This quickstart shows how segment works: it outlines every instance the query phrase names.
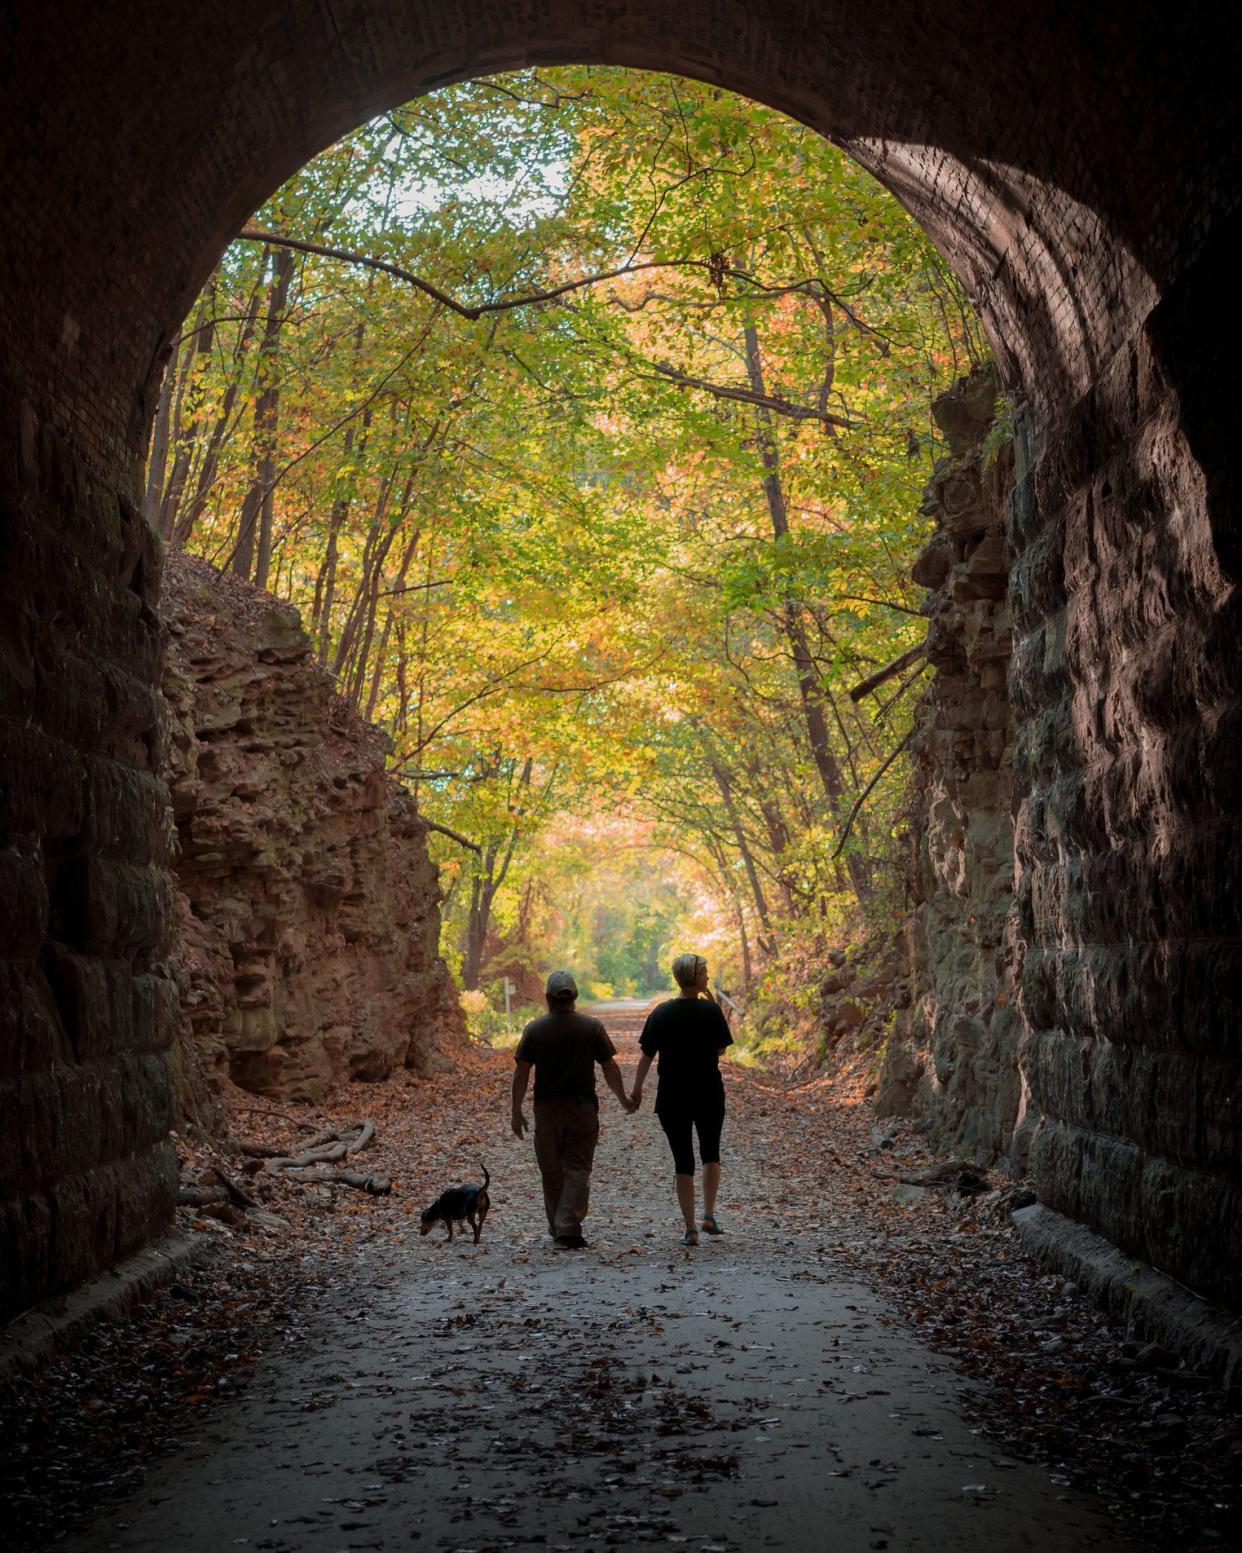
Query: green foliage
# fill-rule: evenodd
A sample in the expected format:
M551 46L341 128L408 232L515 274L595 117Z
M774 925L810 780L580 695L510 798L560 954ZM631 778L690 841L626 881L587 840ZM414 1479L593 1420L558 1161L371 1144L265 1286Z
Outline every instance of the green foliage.
M507 1019L504 1010L503 991L498 991L494 986L486 990L477 989L462 991L461 1002L469 1035L474 1039L498 1049L508 1049L516 1045L525 1024L543 1010L532 1005L512 1006Z
M293 600L344 695L391 736L392 766L429 818L474 844L433 835L445 890L446 951L465 985L534 974L555 961L628 995L663 990L675 948L704 945L730 983L787 983L866 910L894 909L890 856L900 824L905 762L881 766L906 732L919 669L855 707L848 687L920 640L925 626L907 569L924 537L919 494L939 449L930 401L984 352L978 328L939 258L896 202L835 146L774 112L702 84L602 67L481 79L421 98L363 126L307 165L254 216L256 228L392 262L474 308L550 292L555 295L467 320L408 283L364 265L245 243L228 248L183 333L159 407L147 507L165 535Z
M997 396L994 418L982 444L982 459L985 469L994 465L1004 447L1013 439L1015 431L1014 404L1011 395L1001 394Z

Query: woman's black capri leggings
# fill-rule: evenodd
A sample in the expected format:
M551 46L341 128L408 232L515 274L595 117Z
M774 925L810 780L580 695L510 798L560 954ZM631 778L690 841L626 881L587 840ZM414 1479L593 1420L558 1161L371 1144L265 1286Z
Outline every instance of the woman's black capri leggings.
M725 1112L724 1098L712 1096L695 1103L661 1110L659 1120L668 1140L675 1164L675 1172L680 1175L693 1175L695 1171L693 1133L697 1132L700 1159L704 1165L720 1162L720 1141Z

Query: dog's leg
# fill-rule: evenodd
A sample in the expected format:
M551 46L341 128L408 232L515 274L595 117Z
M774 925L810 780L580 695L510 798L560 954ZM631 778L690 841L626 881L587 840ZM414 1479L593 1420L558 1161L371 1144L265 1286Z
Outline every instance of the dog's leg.
M444 1221L446 1226L447 1236L447 1240L451 1242L453 1238L453 1229L451 1219L446 1218Z
M482 1225L482 1217L476 1214L471 1216L471 1226L473 1230L473 1238L476 1245L479 1243Z

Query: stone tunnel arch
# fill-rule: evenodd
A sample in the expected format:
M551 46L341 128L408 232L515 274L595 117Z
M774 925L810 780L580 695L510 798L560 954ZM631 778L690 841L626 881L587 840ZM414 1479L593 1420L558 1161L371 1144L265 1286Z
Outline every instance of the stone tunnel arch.
M903 0L870 9L798 0L459 0L275 0L264 6L137 0L124 8L19 0L5 17L7 191L1 321L0 766L4 1302L13 1306L108 1263L166 1223L172 1199L168 1056L176 994L163 969L169 913L160 761L158 551L138 516L137 476L167 342L231 232L297 165L370 114L451 80L526 64L596 61L694 75L763 101L837 139L901 198L965 280L1022 404L1020 478L1013 500L1015 646L1010 692L1018 724L1018 885L1029 1082L1041 1120L1032 1160L1044 1199L1215 1298L1242 1305L1239 1269L1227 1252L1242 1239L1242 1100L1239 798L1236 477L1217 408L1237 340L1222 331L1220 296L1238 240L1237 36L1200 0L1181 8L1176 38L1156 3L1007 8L982 0Z

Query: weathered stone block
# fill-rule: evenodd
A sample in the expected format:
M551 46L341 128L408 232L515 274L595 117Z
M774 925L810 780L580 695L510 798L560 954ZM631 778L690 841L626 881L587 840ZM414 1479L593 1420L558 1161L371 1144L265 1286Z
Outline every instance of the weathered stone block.
M0 835L57 841L78 836L84 825L86 766L81 753L35 726L17 723L0 712L0 770L5 775L0 783Z

